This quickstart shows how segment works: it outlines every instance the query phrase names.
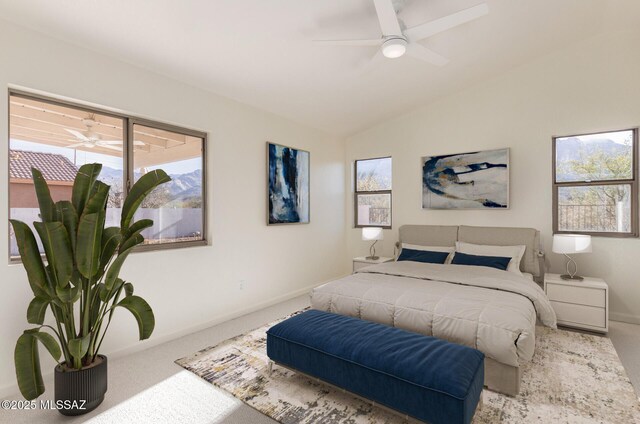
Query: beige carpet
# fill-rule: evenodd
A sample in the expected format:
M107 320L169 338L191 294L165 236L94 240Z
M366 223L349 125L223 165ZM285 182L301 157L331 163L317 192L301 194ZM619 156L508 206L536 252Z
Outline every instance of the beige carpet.
M533 422L556 423L640 423L640 405L631 384L609 339L597 336L538 327L536 339L537 347L533 361L523 366L523 381L521 394L514 398L484 390L485 407L475 415L473 423L524 423ZM273 323L176 361L180 365L226 391L266 415L284 424L324 422L329 423L366 423L370 424L403 422L401 418L340 391L318 383L278 366L270 377L267 373L266 338L265 332Z

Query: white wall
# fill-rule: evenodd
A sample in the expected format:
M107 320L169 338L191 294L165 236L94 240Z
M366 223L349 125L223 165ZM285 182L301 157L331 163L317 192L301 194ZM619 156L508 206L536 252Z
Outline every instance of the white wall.
M350 255L357 256L366 253L368 245L360 240L360 232L353 228L353 160L391 155L393 159L393 229L385 232L382 252L390 257L397 237L397 228L404 224L454 224L534 227L541 230L552 271L560 272L564 264L562 258L550 252L552 226L551 136L619 129L640 126L640 33L617 33L596 37L515 69L490 81L464 90L393 120L382 123L347 140L346 164L351 174L347 176L348 248ZM456 210L421 210L421 156L511 147L511 208L507 210L468 211ZM605 278L610 286L611 318L640 323L640 239L594 238L593 255L575 255L582 274Z
M136 321L125 311L117 313L104 344L104 353L143 348L223 318L290 296L303 293L311 286L349 272L345 244L344 142L322 132L300 125L266 112L232 101L77 47L57 41L0 21L0 138L3 147L0 151L0 187L7 187L7 87L11 84L44 91L117 109L150 118L209 132L208 160L209 246L204 247L134 254L121 273L153 307L157 322L154 334L149 341L138 343ZM309 225L266 227L265 144L267 140L311 151L311 221ZM26 309L31 296L22 265L6 265L0 265L2 292L0 298L0 392L11 390L15 383L13 352L16 339L27 326ZM8 223L8 197L4 189L0 199L0 222ZM7 258L7 242L0 244L0 258ZM0 227L0 239L7 240L7 223ZM46 372L52 371L53 360L42 365Z

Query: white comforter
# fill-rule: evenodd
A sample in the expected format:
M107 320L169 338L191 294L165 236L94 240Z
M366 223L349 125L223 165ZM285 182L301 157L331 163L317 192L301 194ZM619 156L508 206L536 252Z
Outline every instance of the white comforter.
M510 272L475 266L428 264L408 261L381 264L364 268L357 273L325 284L314 289L311 294L311 308L357 317L405 329L477 348L498 362L518 367L520 360L531 360L535 346L535 327L537 317L545 325L556 328L556 316L543 290L533 281Z

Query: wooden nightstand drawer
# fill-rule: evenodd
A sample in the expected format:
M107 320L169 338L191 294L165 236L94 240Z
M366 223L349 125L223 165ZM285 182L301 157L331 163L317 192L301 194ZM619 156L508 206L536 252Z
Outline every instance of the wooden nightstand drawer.
M606 311L604 307L597 307L552 301L550 301L556 313L559 324L565 324L569 325L576 324L583 325L605 329L607 328L606 321Z
M570 286L547 283L547 294L550 300L582 305L604 308L606 304L606 295L605 290L594 288Z

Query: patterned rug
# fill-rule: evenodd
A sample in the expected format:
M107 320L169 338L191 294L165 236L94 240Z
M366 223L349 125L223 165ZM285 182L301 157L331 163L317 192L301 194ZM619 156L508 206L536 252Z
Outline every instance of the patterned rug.
M484 390L484 407L476 413L473 424L512 423L640 423L640 403L610 340L604 337L542 327L536 330L536 352L532 361L523 365L523 378L521 392L517 397L511 397ZM268 416L284 424L308 423L357 424L402 423L403 419L397 415L374 406L351 395L309 379L276 365L271 376L267 373L266 332L275 322L175 361L180 365Z

